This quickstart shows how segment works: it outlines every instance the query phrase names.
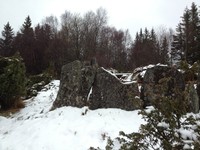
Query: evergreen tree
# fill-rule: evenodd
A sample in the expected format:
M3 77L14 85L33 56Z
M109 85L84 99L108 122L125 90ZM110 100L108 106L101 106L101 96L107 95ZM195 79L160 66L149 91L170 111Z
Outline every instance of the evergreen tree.
M49 58L45 57L47 56L50 43L52 40L52 36L51 32L52 34L51 28L48 24L42 25L42 26L38 24L35 28L35 41L36 45L35 50L36 58L37 72L40 73L45 70L48 66L48 61L50 61Z
M9 58L1 57L0 60L0 84L1 82L0 91L0 101L1 109L8 109L14 107L19 107L17 106L21 96L25 95L25 87L26 83L25 74L25 67L20 56L14 56L12 57L7 57Z
M168 95L159 94L152 100L152 104L155 108L150 108L147 110L141 110L139 113L147 123L140 126L139 133L134 132L130 134L125 134L122 130L119 137L115 139L121 144L120 150L145 150L149 149L160 150L160 149L167 150L182 150L185 144L191 148L194 147L194 149L199 149L199 139L200 135L198 122L198 117L191 116L185 115L188 110L189 103L189 99L187 99L187 92L180 89L180 88L176 87L172 90L173 94ZM167 93L168 89L169 83L172 79L172 77L166 77L160 79L158 83L155 87L161 90L161 92ZM187 141L184 137L181 131L183 130L194 131L196 138L191 137L187 137ZM113 141L109 139L107 146L111 149L113 149ZM187 142L189 139L190 143Z
M18 44L19 51L25 63L26 68L27 72L27 73L32 74L37 74L38 72L37 68L37 64L35 46L35 40L33 28L30 26L32 25L30 17L28 16L25 20L24 24L22 25L21 32L17 34L17 38L18 38L20 42Z
M160 59L161 57L160 62L164 64L168 64L169 63L168 48L168 43L166 35L163 40L161 45L161 49L159 50L161 50L160 55Z
M172 63L176 63L181 60L183 60L183 42L184 44L183 39L183 33L182 28L180 23L179 23L176 29L176 35L173 36L173 40L171 50Z
M190 39L189 34L190 36L190 12L188 8L186 8L182 18L182 24L181 22L183 33L183 49L182 54L183 52L183 58L181 58L187 61L188 59L188 53L190 45L189 43Z
M200 31L200 20L198 10L198 8L195 3L192 3L191 8L191 9L186 8L183 14L181 22L177 27L176 31L177 31L176 35L174 36L174 40L172 44L172 57L176 58L174 59L184 60L188 62L189 64L193 64L195 62L200 59L200 49L199 51L200 43L200 39L199 35Z
M189 41L188 58L188 62L191 64L193 64L195 61L200 60L200 49L198 49L198 48L200 44L200 39L199 41L198 36L200 32L200 20L199 16L198 9L197 5L193 2L190 10L190 28L189 26L190 30Z
M142 50L143 36L142 30L141 28L139 35L137 31L136 35L135 40L133 44L131 49L132 55L132 62L135 66L136 67L140 66L142 63L142 59L141 54L142 56L142 52L143 48Z
M13 48L13 44L14 34L13 30L10 25L9 22L4 26L4 31L3 29L2 34L3 38L0 39L0 55L5 56L5 57L12 56L15 52Z
M134 43L131 49L132 51L132 59L136 67L141 66L147 65L150 64L154 64L159 63L160 49L158 43L156 34L153 28L150 33L146 27L144 32L143 34L142 30L141 28L139 35L137 32L136 37Z
M152 58L152 62L153 64L160 63L160 58L159 60L160 56L160 50L159 43L157 39L157 36L154 29L152 27L150 34L150 40L149 38L150 42L149 40L150 44L151 54L150 55L152 56L151 60Z

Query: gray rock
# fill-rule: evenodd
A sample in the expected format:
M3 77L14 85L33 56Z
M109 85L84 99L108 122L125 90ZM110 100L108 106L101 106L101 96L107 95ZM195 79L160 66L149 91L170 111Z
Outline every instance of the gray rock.
M198 62L198 69L197 82L197 90L196 88L197 92L197 93L200 101L200 66ZM199 104L199 109L200 107L200 102Z
M143 107L142 99L141 101L138 96L139 94L137 83L124 84L115 76L106 71L102 68L98 68L96 76L95 81L93 85L91 97L89 101L90 102L89 107L90 109L107 108L120 108L126 110L133 110L138 109Z
M189 111L193 112L194 113L198 113L199 111L199 98L196 90L193 83L189 84L187 86L187 93L186 97L188 102L189 102L190 106Z
M88 94L92 85L93 84L96 71L96 65L87 66L79 61L75 61L73 62L68 64L62 67L62 71L61 75L60 86L58 94L56 99L53 105L52 109L53 109L64 106L70 106L79 107L79 108L87 105L87 100Z
M143 108L143 102L145 106L150 105L153 100L157 99L161 96L174 96L174 89L178 89L183 92L185 89L185 83L182 75L176 68L172 68L165 66L155 66L147 69L143 79L139 82L142 86L140 94L138 88L138 82L129 82L128 84L123 82L116 76L106 70L102 68L98 68L97 64L88 62L84 63L79 61L75 61L62 67L61 79L60 84L60 88L56 99L53 105L52 109L64 106L68 106L79 107L87 106L91 109L106 108L118 108L126 110L133 110ZM190 110L196 113L199 111L199 99L197 95L198 91L198 86L197 87L197 92L192 85L186 92L188 93L187 99L191 102ZM163 81L167 78L167 82ZM200 80L197 85L199 85Z
M147 69L143 79L142 88L143 89L141 95L143 95L144 105L147 106L151 105L152 100L154 100L161 95L165 96L169 96L169 95L173 96L174 92L174 88L179 89L182 91L184 91L185 87L184 79L182 74L175 68L171 68L166 66L159 66L159 65ZM161 90L161 86L158 86L160 83L165 77L168 80L167 85L163 85Z
M79 61L75 61L64 66L63 66L61 75L60 88L56 99L53 105L52 110L59 107L66 106L80 107L87 106L91 109L106 108L119 108L127 110L134 110L140 108L142 108L143 104L142 100L139 99L139 93L137 83L126 84L121 82L117 77L112 75L102 68L97 68L96 63L88 64L90 63L83 63Z

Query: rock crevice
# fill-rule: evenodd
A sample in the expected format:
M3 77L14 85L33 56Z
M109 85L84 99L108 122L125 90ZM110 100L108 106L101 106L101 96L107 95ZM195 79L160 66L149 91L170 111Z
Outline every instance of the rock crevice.
M177 88L180 92L185 93L185 98L187 98L188 105L189 111L196 113L199 111L199 98L198 94L200 95L199 85L200 77L197 84L197 92L193 85L191 86L185 83L184 78L182 73L175 68L162 65L158 65L147 67L143 67L146 69L137 70L135 78L134 74L127 73L126 75L110 71L100 67L95 63L86 63L79 61L75 61L62 67L61 79L60 84L60 88L56 99L53 105L52 109L64 106L81 107L87 106L91 109L108 108L118 108L126 110L131 110L140 109L149 105L152 105L152 101L160 98L163 96L176 96L175 90L176 92Z
M87 65L79 61L75 61L62 67L61 80L60 88L56 99L53 105L52 109L64 106L82 107L87 106L91 109L106 108L118 108L126 110L133 110L137 109L142 108L143 104L142 100L138 98L139 93L137 83L132 82L131 84L122 84L120 80L115 76L110 73L104 69L96 65Z

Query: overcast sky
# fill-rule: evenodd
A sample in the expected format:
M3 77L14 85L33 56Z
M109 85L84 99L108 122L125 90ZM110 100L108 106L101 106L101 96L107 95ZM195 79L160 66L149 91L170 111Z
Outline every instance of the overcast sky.
M114 26L118 29L129 29L130 32L133 38L136 32L141 28L155 28L161 25L175 29L176 26L179 22L184 10L188 5L189 9L193 1L200 7L200 0L0 0L0 31L2 31L5 24L9 21L14 31L18 31L22 25L25 19L29 14L31 18L33 26L41 22L46 16L55 15L59 20L61 15L67 10L73 13L78 13L83 14L89 10L96 11L100 6L107 10L108 16L108 24Z

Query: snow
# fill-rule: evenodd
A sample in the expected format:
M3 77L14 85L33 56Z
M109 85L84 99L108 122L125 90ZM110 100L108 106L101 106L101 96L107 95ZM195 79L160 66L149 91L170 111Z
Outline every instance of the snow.
M0 116L0 150L60 150L72 149L73 150L86 150L92 147L103 149L105 149L108 137L113 139L119 136L119 131L123 131L127 133L137 132L140 125L145 123L138 114L138 111L126 111L119 109L106 109L90 110L86 107L81 108L67 107L62 107L57 109L53 111L49 111L56 97L59 87L59 81L55 80L45 87L45 89L39 93L36 97L28 100L26 100L26 107L18 112L19 113L13 114L7 118Z
M115 75L116 73L116 71L110 70L104 69L106 68L101 67L102 69L114 77L118 80L120 79Z
M92 87L91 87L87 97L87 101L89 101L89 99L92 93Z
M52 111L50 110L58 92L60 82L58 80L54 80L48 85L35 97L25 101L26 107L18 112L7 117L0 116L0 150L64 150L68 149L77 150L87 150L91 147L98 148L104 150L107 143L108 138L114 139L119 136L119 132L122 131L127 134L138 131L141 124L145 124L145 121L143 120L141 115L137 115L139 110L133 111L127 111L119 109L104 109L90 110L86 107L81 108L69 107L62 107ZM192 141L197 139L197 135L194 130L194 126L189 128L182 128L178 129L178 132L184 140L184 149L189 148ZM162 122L157 125L165 128L169 127L168 123ZM120 143L114 140L114 149L119 149ZM150 106L145 111L149 113L156 108ZM200 114L194 114L190 113L189 115L199 118ZM90 94L92 91L91 87ZM90 95L88 94L88 99Z
M185 144L183 148L184 149L191 149L191 147L187 144Z
M159 122L157 126L159 127L168 128L169 128L169 124L168 124L165 122L161 122L160 123Z
M143 79L146 72L146 70L143 70L140 74L140 75Z
M137 82L135 81L134 81L132 76L134 75L131 73L119 73L115 70L108 70L102 67L102 69L108 73L113 76L123 84L132 84ZM117 75L120 75L121 77L122 78L118 78Z
M197 84L194 84L194 88L197 89Z
M138 86L138 90L141 94L142 87L139 83Z
M146 71L148 68L152 68L156 66L168 66L163 64L157 63L159 64L153 65L151 64L147 66L141 67L136 68L133 73L134 74L140 73L139 74L143 79L144 77L144 76L146 72Z
M194 130L188 129L179 129L179 131L183 139L187 140L188 139L196 140L197 138L195 133Z

